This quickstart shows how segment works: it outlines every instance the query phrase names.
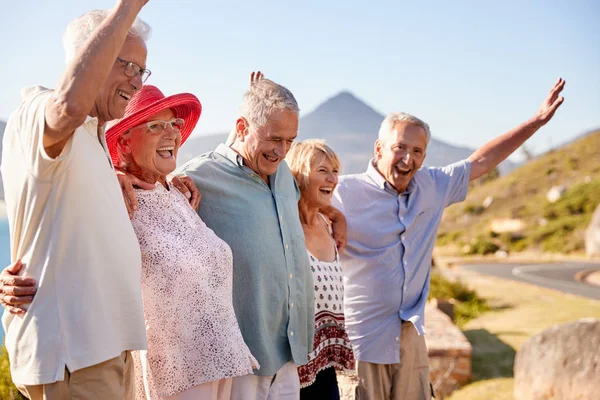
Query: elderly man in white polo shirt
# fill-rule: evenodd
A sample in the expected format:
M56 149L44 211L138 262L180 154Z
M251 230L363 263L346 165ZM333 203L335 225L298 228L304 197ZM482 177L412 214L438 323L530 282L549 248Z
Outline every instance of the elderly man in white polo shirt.
M11 240L11 258L23 261L22 277L13 277L12 283L39 282L35 298L26 312L19 315L4 313L3 321L13 380L22 392L31 399L132 399L130 350L146 349L146 341L140 283L141 256L136 236L131 226L118 182L107 151L102 126L108 121L122 117L129 100L151 73L145 68L147 53L145 42L150 28L136 17L148 0L119 0L112 10L91 11L70 23L64 37L68 65L54 90L36 88L24 90L22 104L9 118L4 137L1 171L3 177Z
M416 117L403 113L390 114L383 122L375 146L375 156L364 173L340 178L332 203L345 214L347 221L347 245L341 255L344 276L346 329L349 335L357 362L358 385L357 398L361 400L423 400L431 398L428 355L424 338L424 309L429 290L429 276L434 243L444 208L465 198L469 182L489 172L550 120L564 99L558 96L564 87L564 81L559 79L535 117L480 148L467 159L443 168L422 168L430 133L428 125Z

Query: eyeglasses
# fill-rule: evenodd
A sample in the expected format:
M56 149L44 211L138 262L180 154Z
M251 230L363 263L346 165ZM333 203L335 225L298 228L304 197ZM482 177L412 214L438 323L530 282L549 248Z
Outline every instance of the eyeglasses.
M135 129L140 127L144 127L149 133L154 134L159 134L163 132L167 129L167 126L170 126L173 131L179 132L184 126L184 119L179 118L168 121L164 121L160 120L150 121L140 125L131 129Z
M132 78L140 75L141 79L144 84L151 74L151 70L141 68L140 66L133 62L127 61L117 57L117 61L125 66L124 71L125 75Z

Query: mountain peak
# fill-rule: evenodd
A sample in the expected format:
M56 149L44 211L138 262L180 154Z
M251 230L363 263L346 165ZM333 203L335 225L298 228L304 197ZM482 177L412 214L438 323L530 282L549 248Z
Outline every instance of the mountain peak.
M370 118L375 116L379 119L384 117L348 90L344 90L329 98L316 108L311 114L315 113L318 114L332 114L336 116L348 115L348 112L355 113L361 116Z

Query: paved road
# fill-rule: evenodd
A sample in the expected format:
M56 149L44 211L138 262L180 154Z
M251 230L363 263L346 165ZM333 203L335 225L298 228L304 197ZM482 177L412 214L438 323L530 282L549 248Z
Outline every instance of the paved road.
M600 287L595 286L580 282L575 279L575 275L581 271L600 268L598 264L585 263L581 262L562 262L560 263L538 264L514 263L465 265L463 268L480 273L513 280L529 283L548 288L597 300L600 300Z

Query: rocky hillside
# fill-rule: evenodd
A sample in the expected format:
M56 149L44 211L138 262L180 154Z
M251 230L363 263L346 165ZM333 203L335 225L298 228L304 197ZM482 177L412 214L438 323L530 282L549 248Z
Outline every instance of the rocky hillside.
M449 208L444 215L438 238L438 245L454 248L468 254L483 254L503 250L510 252L529 250L566 253L583 251L583 235L596 205L600 203L600 130L583 136L526 164L507 175L471 188L466 200Z

